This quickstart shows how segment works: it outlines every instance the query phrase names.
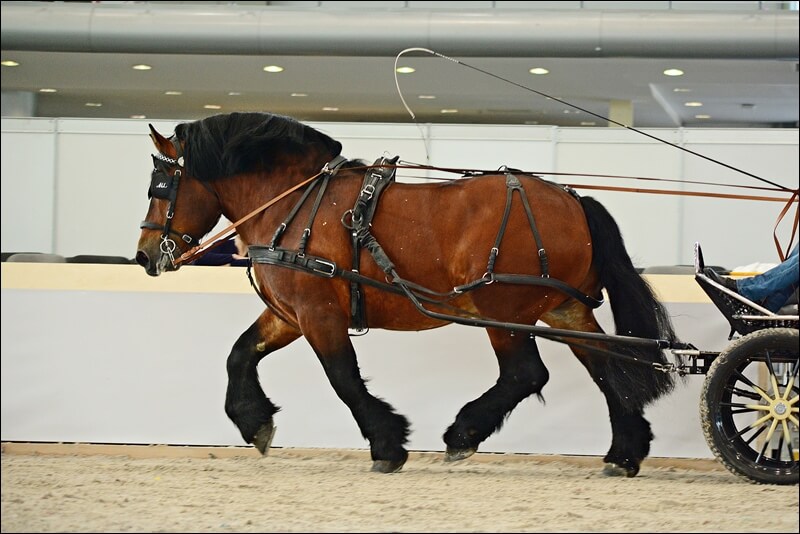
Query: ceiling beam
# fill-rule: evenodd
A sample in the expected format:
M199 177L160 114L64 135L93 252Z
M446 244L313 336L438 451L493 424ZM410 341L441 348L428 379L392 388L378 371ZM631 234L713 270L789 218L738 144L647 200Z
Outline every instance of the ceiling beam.
M483 9L479 10L427 9L296 8L208 4L200 5L145 3L100 3L2 2L2 50L129 53L351 56L394 56L405 48L422 47L451 56L474 57L621 57L797 60L800 43L797 11L640 11Z

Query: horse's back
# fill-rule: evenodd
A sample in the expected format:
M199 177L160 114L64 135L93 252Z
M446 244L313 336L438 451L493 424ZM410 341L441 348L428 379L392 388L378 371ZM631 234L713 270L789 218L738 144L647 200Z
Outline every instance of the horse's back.
M414 256L430 256L432 261L445 259L453 277L479 278L486 271L488 254L500 238L496 267L498 271L519 272L542 275L541 248L547 257L551 276L570 278L570 272L588 270L591 260L591 239L583 210L578 199L559 185L531 176L517 176L521 189L510 190L505 175L483 175L436 184L395 184L387 190L377 210L374 233L381 240L404 242L415 251ZM530 218L521 196L523 192L530 208ZM504 216L510 194L511 198L506 222Z
M394 263L400 276L437 291L445 292L485 277L490 269L499 274L553 277L575 287L583 287L589 278L592 256L591 237L579 199L559 185L529 176L517 176L519 186L505 175L482 176L431 184L394 184L385 191L377 210L372 232ZM515 308L530 310L536 301L550 298L550 302L563 301L565 295L559 291L530 284L491 284L461 300L461 304L475 311L483 306L481 302L503 303L510 316Z

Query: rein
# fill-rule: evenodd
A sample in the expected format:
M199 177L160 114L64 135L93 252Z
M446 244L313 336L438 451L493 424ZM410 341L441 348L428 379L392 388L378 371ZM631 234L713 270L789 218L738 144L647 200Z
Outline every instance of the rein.
M402 50L395 58L394 78L398 94L404 106L417 126L416 117L404 99L400 88L397 73L397 64L400 57L409 52L422 52L454 63L520 88L524 90L563 104L615 125L629 130L729 169L773 186L781 191L793 194L791 198L777 219L773 236L781 262L785 260L785 255L779 244L776 233L777 227L792 203L796 202L800 189L791 189L741 169L643 131L611 119L554 96L534 89L527 86L426 48L414 47ZM787 253L791 248L797 229L797 213L792 234L786 249ZM673 193L654 191L640 191L667 194L683 194L697 196L719 196L712 194ZM597 186L593 189L605 189L615 191L629 191L640 192L634 189L605 188ZM774 199L754 197L749 199L779 201L779 199ZM725 196L718 195L722 198L749 198L747 197ZM587 186L571 185L571 187L585 187ZM428 151L427 142L425 142L426 154Z
M204 242L190 249L173 262L175 267L187 262L195 260L223 242L223 236L227 239L237 234L236 228L241 224L247 221L292 193L305 186L324 174L330 173L330 167L332 162L327 162L318 173L300 182L294 186L288 189L243 217L234 222Z

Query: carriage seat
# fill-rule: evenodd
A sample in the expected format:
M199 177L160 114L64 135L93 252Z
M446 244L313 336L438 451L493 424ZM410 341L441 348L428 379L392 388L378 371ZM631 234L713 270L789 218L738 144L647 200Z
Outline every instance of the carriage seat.
M788 300L780 309L777 313L779 315L798 315L800 312L800 307L798 303L800 288L790 296Z
M729 322L731 329L730 338L737 332L742 336L766 328L800 328L800 318L798 314L797 295L794 296L794 303L785 305L779 312L773 314L759 305L724 287L713 280L704 273L705 268L701 250L699 244L695 244L695 278L697 282Z

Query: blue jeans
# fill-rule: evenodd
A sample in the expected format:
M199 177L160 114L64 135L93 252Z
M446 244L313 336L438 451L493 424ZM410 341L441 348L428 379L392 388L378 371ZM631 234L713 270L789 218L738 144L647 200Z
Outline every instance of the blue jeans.
M798 289L798 281L800 277L800 263L798 259L798 244L793 249L789 255L782 263L767 271L755 276L737 280L738 292L747 299L760 304L765 308L776 313L787 301L794 291Z

